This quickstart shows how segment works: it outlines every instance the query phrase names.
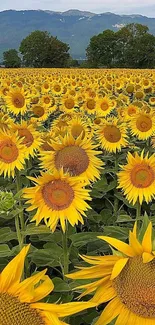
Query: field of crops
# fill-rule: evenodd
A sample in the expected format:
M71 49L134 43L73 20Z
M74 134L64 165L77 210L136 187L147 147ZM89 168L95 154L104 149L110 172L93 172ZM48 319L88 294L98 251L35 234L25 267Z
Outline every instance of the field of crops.
M155 76L154 70L118 70L52 69L1 69L0 75L0 249L0 325L7 325L130 325L155 325L155 233L153 229L155 222Z

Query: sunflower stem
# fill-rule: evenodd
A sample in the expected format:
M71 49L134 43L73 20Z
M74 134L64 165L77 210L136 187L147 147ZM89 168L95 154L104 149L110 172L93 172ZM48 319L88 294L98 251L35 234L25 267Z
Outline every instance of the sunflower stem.
M117 216L118 208L119 201L117 197L115 195L114 202L114 215ZM117 174L118 171L118 151L116 151L115 160L115 170Z
M136 212L136 219L139 220L141 215L141 205L138 199L137 203Z
M23 211L22 204L20 196L19 197L19 216L21 227L21 231L23 232L25 228L24 217ZM19 171L17 169L16 174L16 179L17 193L19 193L22 188L21 186L20 177ZM22 241L22 245L23 247L24 239L22 235L21 234Z
M65 274L68 274L69 264L69 257L68 244L67 229L66 227L66 231L62 233L62 241L63 253L64 259L63 272L63 276L65 279Z
M19 217L18 214L15 218L15 224L17 236L18 241L20 250L20 252L23 246L23 242L21 234L19 221Z

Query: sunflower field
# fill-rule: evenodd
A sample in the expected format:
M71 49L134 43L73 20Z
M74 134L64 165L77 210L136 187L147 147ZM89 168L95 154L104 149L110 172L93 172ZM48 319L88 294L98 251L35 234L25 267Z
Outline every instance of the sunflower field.
M0 246L0 325L155 325L155 232L153 228L155 224L155 71L151 70L39 69L1 69L0 74Z

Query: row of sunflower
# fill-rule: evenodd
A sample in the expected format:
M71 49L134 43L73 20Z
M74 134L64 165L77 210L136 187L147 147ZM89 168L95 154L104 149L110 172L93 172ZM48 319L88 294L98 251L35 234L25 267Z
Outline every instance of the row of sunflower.
M16 69L0 71L0 210L1 214L0 225L0 325L89 325L93 324L100 325L112 324L121 325L155 325L155 291L154 287L155 263L155 242L152 235L155 222L154 212L155 182L155 74L153 70L99 70Z

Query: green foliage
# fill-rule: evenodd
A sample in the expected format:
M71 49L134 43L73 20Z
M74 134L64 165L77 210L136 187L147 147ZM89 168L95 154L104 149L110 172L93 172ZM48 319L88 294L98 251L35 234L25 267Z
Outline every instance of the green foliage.
M21 67L21 60L19 56L18 57L18 53L17 50L13 49L11 49L3 53L3 62L6 68L17 68Z
M48 32L44 31L37 31L37 30L33 32L23 40L22 41L20 47L20 51L23 56L23 61L25 66L38 68L43 67L45 68L50 67L63 67L67 66L67 61L69 57L69 46L66 44L62 42L55 37L51 36Z
M140 24L134 24L134 23L126 26L117 32L114 33L113 31L109 30L104 31L103 33L92 37L86 51L88 60L93 67L115 67L138 68L153 68L155 65L155 36L151 35L148 31L148 27Z

